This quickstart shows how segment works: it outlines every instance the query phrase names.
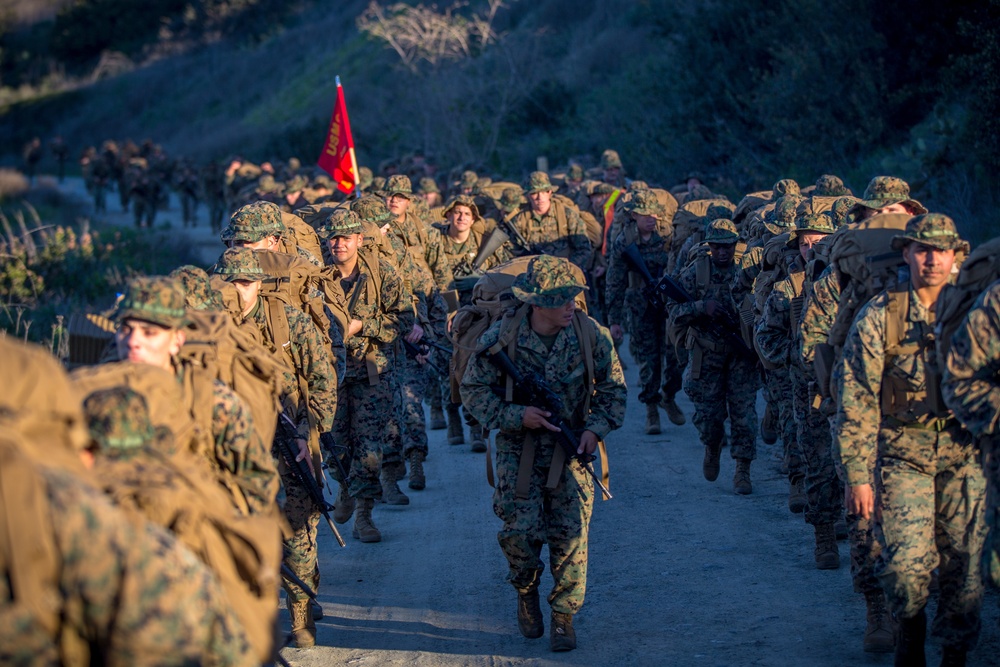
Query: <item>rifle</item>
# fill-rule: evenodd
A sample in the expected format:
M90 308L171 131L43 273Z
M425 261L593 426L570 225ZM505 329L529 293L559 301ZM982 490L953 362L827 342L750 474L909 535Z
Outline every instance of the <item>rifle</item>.
M555 434L569 461L576 461L592 478L606 499L613 499L612 495L595 471L591 464L597 458L594 454L578 453L580 443L574 432L560 415L564 406L561 398L550 389L543 378L537 373L522 373L503 349L493 354L483 352L494 366L510 377L513 381L518 404L537 407L551 413L547 420L561 430Z
M642 291L648 302L659 313L665 315L668 299L680 303L688 303L697 300L669 275L665 273L658 281L652 276L641 255L636 244L632 243L622 252L622 257L633 270L641 274L646 284ZM756 357L756 352L749 348L739 333L740 327L734 316L724 309L712 317L698 318L690 325L713 337L725 340L741 354Z
M280 431L275 440L280 453L284 459L287 466L295 478L305 489L313 502L325 518L338 543L342 548L347 546L336 527L329 513L334 507L327 503L313 473L306 461L296 461L297 452L292 448L292 442L299 438L295 425L289 417L283 412L279 412L278 424Z
M439 343L424 339L415 344L410 342L404 338L401 338L405 350L410 357L416 359L417 356L426 356L430 354L431 348L436 349L450 356L453 355L453 350ZM439 366L427 358L426 363L442 377L447 377L448 373L441 370Z
M321 448L326 447L331 457L334 461L342 477L343 483L346 484L349 476L347 470L343 467L345 466L336 452L338 447L334 440L331 432L325 432L320 434L320 442Z
M523 236L510 219L505 216L501 216L498 222L498 230L502 224L506 236L514 241L516 245L522 248L525 254L533 255L540 254L534 246Z
M472 272L478 272L482 265L488 259L494 255L497 250L510 240L510 236L502 229L498 226L491 232L489 236L483 239L481 246L471 265Z

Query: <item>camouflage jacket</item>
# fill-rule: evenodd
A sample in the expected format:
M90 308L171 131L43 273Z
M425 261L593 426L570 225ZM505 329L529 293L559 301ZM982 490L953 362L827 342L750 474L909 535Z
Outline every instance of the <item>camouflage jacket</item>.
M881 429L901 429L900 422L911 423L925 416L918 408L910 408L896 416L883 414L882 385L891 377L903 378L917 387L926 387L926 361L919 352L887 355L886 328L889 292L884 290L861 308L852 325L844 347L837 384L840 399L834 425L834 450L846 472L848 485L870 484L870 477L867 463L875 451L880 451L884 444L879 437ZM908 290L909 309L905 332L909 338L920 323L933 327L935 314L919 302L915 292ZM914 458L923 459L923 455L913 452Z
M1000 323L1000 282L993 284L979 296L966 318L953 335L943 374L942 389L944 400L964 426L977 436L996 436L1000 417Z
M769 363L781 367L799 363L798 348L797 343L799 331L798 322L792 322L792 301L801 295L797 293L791 278L787 277L775 283L765 302L763 313L755 331L755 340L758 353Z
M827 342L829 332L836 318L840 300L840 286L837 272L829 266L812 285L811 290L807 293L801 322L799 326L799 347L798 352L800 365L810 380L816 379L813 366L816 346Z
M625 320L625 311L631 313L634 318L642 317L650 306L641 292L646 283L640 274L631 270L622 255L625 250L633 241L631 233L622 233L617 236L611 245L606 280L606 299L609 324L623 324ZM656 279L660 277L668 264L669 258L667 250L668 241L654 231L648 239L644 241L636 232L634 241L651 275Z
M544 216L537 215L528 207L512 217L511 222L533 247L537 254L548 254L568 259L586 272L590 263L592 252L592 245L586 232L585 224L575 210L554 199L550 209ZM564 213L567 227L565 235L560 232L557 212L561 208Z
M425 265L432 275L434 282L440 290L448 290L453 289L454 278L448 261L443 252L440 232L408 212L402 223L393 218L391 228L399 237L407 248L414 256L414 263Z
M733 296L737 303L741 302L745 296L752 293L754 284L763 269L763 254L764 250L763 241L758 241L747 248L739 262L739 266L733 277Z
M309 439L309 414L310 410L320 432L331 430L336 407L337 376L330 349L310 316L294 306L283 304L289 328L289 341L281 355L290 367L283 385L296 387L294 395L290 397L295 408L291 416L297 425L300 438ZM253 322L261 333L264 346L277 354L275 342L268 323L263 300L259 297L258 302L245 319ZM308 407L298 395L298 377L305 380L308 393Z
M380 275L376 278L371 275L367 263L359 256L357 267L358 277L349 279L341 278L335 266L333 273L340 280L346 300L351 301L361 275L367 275L366 283L351 316L363 323L360 333L346 338L345 343L347 358L345 377L341 381L355 381L370 378L368 362L373 364L372 371L380 374L393 371L393 345L401 332L400 322L412 317L412 303L406 303L401 279L392 265L380 258L375 258Z
M447 234L448 226L444 225L441 229L443 250L451 266L455 281L455 287L459 292L461 305L469 305L471 301L471 291L479 277L486 271L510 259L509 244L505 244L498 248L491 256L487 257L477 271L473 270L472 265L478 253L485 235L474 229L470 230L470 236L461 244Z
M595 348L593 352L595 383L592 390L587 386L585 364L573 325L565 327L558 333L550 351L531 327L529 315L518 326L514 362L522 372L537 372L561 399L564 408L561 416L571 425L591 431L601 438L622 425L625 412L627 389L621 367L608 330L589 318L597 333ZM526 406L505 402L492 388L503 385L500 371L483 355L475 354L471 358L461 384L462 402L483 426L509 434L524 434L523 417ZM500 332L503 320L494 323L483 335L479 342L485 347L495 344ZM575 421L573 413L583 402L588 391L593 391L589 412L581 423Z
M707 317L705 309L705 301L714 300L721 304L728 312L730 317L736 318L737 309L732 293L732 282L738 268L735 262L726 267L719 267L708 257L698 260L707 262L709 269L707 285L698 285L698 266L696 261L683 270L677 282L695 299L687 303L674 303L670 306L669 311L674 327L690 326L698 319Z

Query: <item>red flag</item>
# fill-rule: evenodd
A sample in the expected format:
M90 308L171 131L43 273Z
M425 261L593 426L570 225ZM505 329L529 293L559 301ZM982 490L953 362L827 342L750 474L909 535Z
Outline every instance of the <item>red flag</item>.
M349 123L343 91L338 77L336 77L337 97L323 151L318 161L318 165L332 177L341 192L349 193L355 190L359 184L354 145Z

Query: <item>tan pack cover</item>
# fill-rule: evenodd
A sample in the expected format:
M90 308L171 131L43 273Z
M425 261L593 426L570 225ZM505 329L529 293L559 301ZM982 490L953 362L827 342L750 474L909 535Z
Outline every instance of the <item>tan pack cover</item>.
M305 222L299 215L282 211L282 221L287 230L287 234L283 236L284 252L295 254L297 247L305 249L318 260L322 261L322 250L319 238L314 227Z
M325 340L329 340L329 320L326 313L322 296L322 269L296 255L283 252L257 251L256 254L263 272L271 277L262 284L262 293L277 292L285 295L289 304L296 306L309 315ZM281 346L287 342L287 334L279 337L283 340L276 340L276 345Z

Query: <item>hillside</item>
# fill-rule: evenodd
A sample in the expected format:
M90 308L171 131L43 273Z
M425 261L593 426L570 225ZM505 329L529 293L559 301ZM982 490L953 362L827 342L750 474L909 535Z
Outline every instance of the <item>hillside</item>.
M89 0L57 14L54 21L7 27L2 38L0 109L1 163L18 164L20 146L33 136L63 135L75 153L106 138L153 138L170 152L202 160L240 153L257 160L298 156L306 163L316 158L332 106L335 74L342 77L361 163L376 167L382 159L421 149L445 167L464 163L518 178L545 154L553 165L616 147L632 175L654 182L672 184L693 168L708 174L713 187L736 197L787 175L809 183L824 171L840 174L858 191L874 173L896 173L910 180L919 198L970 225L981 224L995 200L1000 133L996 131L1000 10L998 0L977 0L948 8L894 0L766 1L614 0L474 1L453 11L449 26L461 31L493 9L489 40L472 35L466 49L437 57L425 42L408 52L360 30L358 20L370 6L365 0L202 0L198 2ZM423 5L376 5L397 37ZM103 20L85 42L79 38L82 17ZM109 22L129 20L134 32L107 28ZM126 14L110 13L125 3Z

